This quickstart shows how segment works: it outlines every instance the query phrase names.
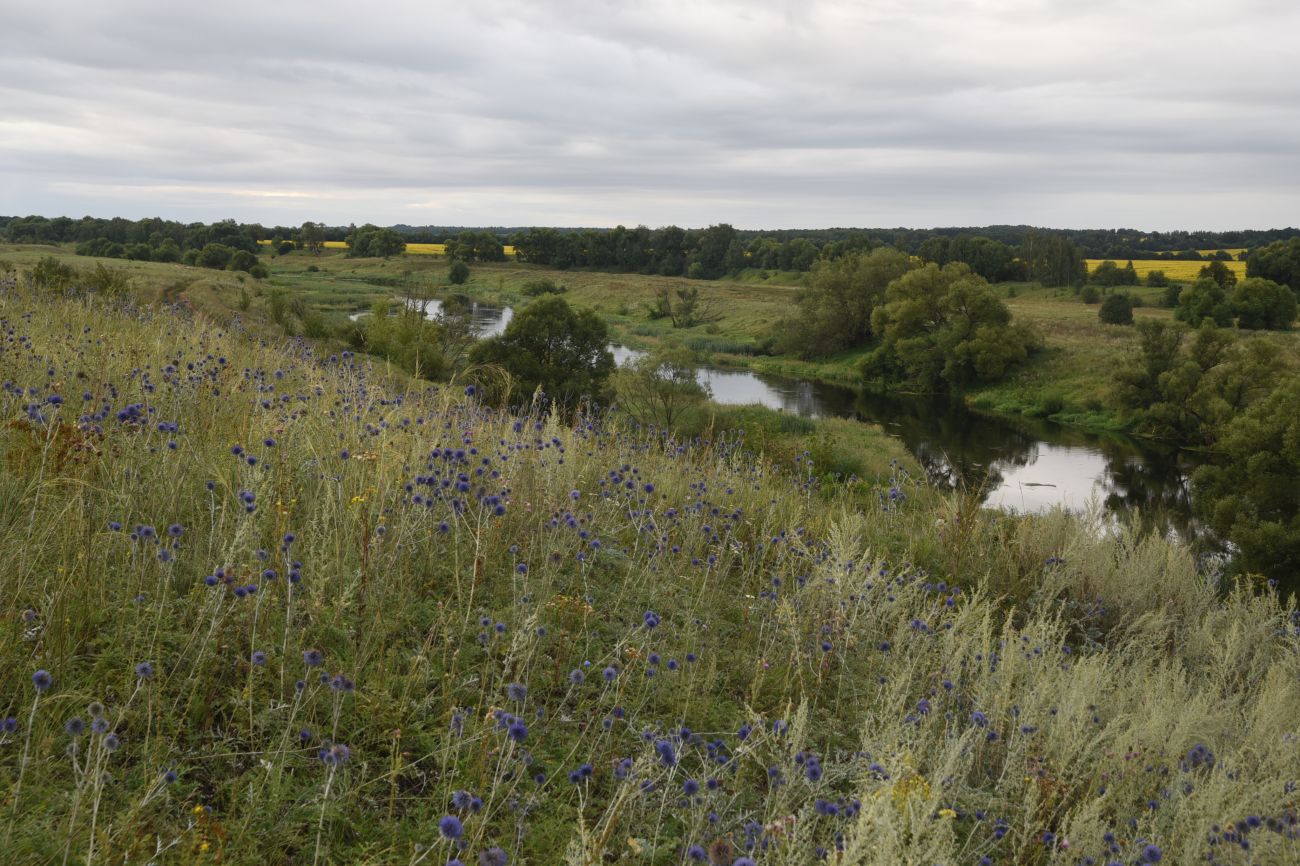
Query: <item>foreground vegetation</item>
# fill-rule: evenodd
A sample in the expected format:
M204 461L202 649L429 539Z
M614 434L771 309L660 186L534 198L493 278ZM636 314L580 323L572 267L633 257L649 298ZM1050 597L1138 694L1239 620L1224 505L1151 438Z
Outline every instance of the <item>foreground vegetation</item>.
M873 863L1281 862L1296 858L1296 703L1300 698L1300 616L1265 586L1226 586L1166 539L1100 532L1086 519L1058 513L1014 520L923 490L884 436L861 477L830 483L807 453L759 456L739 434L686 441L623 429L604 417L500 413L455 388L389 375L352 353L320 354L299 340L267 339L172 304L137 306L130 297L37 295L11 280L1 287L0 536L8 555L0 646L0 816L7 862L254 863Z

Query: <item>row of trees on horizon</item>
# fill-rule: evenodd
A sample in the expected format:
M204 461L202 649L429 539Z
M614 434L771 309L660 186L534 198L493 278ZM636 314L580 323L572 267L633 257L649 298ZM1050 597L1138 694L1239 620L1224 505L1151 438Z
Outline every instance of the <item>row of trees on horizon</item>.
M0 218L0 237L14 243L76 244L78 253L94 256L201 264L213 245L255 256L264 249L258 242L270 241L273 254L302 249L318 252L326 242L348 242L350 255L385 257L402 253L407 243L442 243L449 258L467 261L504 261L506 245L512 245L519 260L561 269L571 268L714 279L748 270L806 272L817 262L887 246L937 264L962 263L989 281L1036 280L1048 286L1079 285L1086 279L1085 259L1225 260L1234 254L1247 260L1257 249L1300 238L1300 229L1286 228L1263 231L1146 233L1133 230L1060 230L1018 226L924 229L847 229L747 231L722 223L704 229L625 227L609 229L416 227L329 226L308 221L300 226L271 226L227 220L209 224L149 218L140 220L27 216ZM1259 274L1291 284L1274 273Z

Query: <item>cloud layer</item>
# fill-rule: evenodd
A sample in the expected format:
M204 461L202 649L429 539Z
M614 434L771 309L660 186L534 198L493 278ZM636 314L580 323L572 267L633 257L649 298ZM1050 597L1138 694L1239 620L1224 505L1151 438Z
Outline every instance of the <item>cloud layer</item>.
M1032 223L1046 225L1224 229L1295 224L1300 203L1300 57L1293 46L1300 10L1293 2L1064 2L1057 0L860 0L856 2L480 0L472 4L375 2L328 7L318 3L192 5L121 0L113 3L49 3L6 10L7 49L0 62L0 213L235 218L268 222L603 225L732 223L745 228Z

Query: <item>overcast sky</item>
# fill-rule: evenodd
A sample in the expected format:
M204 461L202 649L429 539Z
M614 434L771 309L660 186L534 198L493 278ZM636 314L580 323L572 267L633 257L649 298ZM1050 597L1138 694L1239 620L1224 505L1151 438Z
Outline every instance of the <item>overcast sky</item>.
M470 225L735 225L742 228L1031 224L1065 227L1260 228L1300 224L1300 4L1292 0L1124 0L860 0L856 2L483 0L345 3L57 1L0 4L0 214L164 216L184 220Z

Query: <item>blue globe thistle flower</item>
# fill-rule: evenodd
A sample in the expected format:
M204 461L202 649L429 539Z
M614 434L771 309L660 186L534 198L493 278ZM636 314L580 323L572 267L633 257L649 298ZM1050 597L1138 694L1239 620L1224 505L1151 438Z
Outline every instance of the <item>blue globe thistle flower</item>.
M677 761L677 757L675 749L672 743L667 740L658 740L655 744L655 751L661 763L665 766L670 768L676 765Z
M85 727L84 721L79 717L71 717L65 724L65 730L71 737L79 737L84 734Z
M109 729L109 724L107 719L101 715L96 716L92 719L91 728L94 733L100 735L106 734Z
M311 649L303 651L303 658L305 665L309 668L319 667L323 662L323 655L318 649Z
M692 778L687 778L682 784L683 793L687 796L693 796L699 792L700 786L696 780Z
M569 672L568 678L573 685L581 685L585 680L585 675L580 669L575 669Z
M733 861L732 866L756 866L755 861L749 857L744 856Z
M252 653L250 659L251 663L255 666L261 666L265 664L267 660L267 657L265 652L259 650Z
M48 671L41 669L33 673L31 678L33 685L38 693L43 693L49 690L53 684L53 680Z
M162 778L165 784L172 784L176 782L178 778L178 774L173 770L168 769L164 774Z
M336 767L346 762L350 756L350 752L347 746L343 744L336 743L326 747L321 748L318 752L318 756L321 761L330 766Z
M454 816L450 815L445 815L439 820L438 825L440 834L445 838L453 841L459 839L463 834L463 826L460 820Z
M1142 863L1149 864L1160 862L1163 858L1163 852L1156 844L1148 844L1141 850L1140 860Z
M527 737L528 732L526 726L521 720L515 719L507 726L507 736L512 740L516 742L523 742Z
M708 855L704 848L697 844L691 844L687 850L687 857L691 860L698 862L703 862L707 860Z
M452 804L453 808L463 811L469 809L473 800L472 796L468 791L458 790L452 794Z
M603 677L606 682L612 682L617 677L618 673L617 668L611 665L603 669L602 674Z
M523 684L517 683L510 683L506 688L508 698L517 703L521 703L526 699L528 690Z
M643 618L644 626L648 629L655 629L660 623L660 618L654 611L648 610L644 613Z
M13 733L17 730L18 722L16 718L11 716L12 717L6 717L0 724L0 731L7 733Z
M154 666L148 661L142 661L135 666L135 673L138 678L143 679L150 679L154 674Z
M508 857L502 849L494 846L480 853L478 858L479 866L508 866Z
M104 737L103 744L106 750L110 752L116 752L120 747L120 738L114 733L109 733Z

